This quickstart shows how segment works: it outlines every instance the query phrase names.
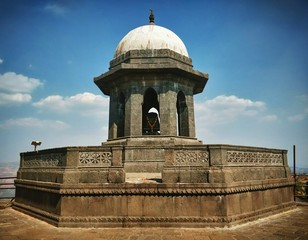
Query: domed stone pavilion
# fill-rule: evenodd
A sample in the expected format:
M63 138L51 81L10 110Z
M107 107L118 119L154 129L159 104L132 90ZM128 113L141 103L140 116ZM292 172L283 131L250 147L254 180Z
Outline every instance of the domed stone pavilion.
M60 227L205 227L209 226L224 227L244 222L293 208L293 182L287 162L287 150L217 144L213 145L204 144L196 138L194 110L194 95L202 92L208 80L208 75L193 69L192 61L183 42L175 33L154 23L154 17L151 10L150 24L133 29L119 42L108 71L93 79L104 95L110 96L108 139L99 146L81 147L66 147L21 153L20 166L15 184L16 188L16 198L13 208L21 211Z
M161 173L165 162L166 152L163 146L188 145L198 145L202 144L195 137L194 101L193 95L202 92L209 76L193 69L191 60L184 44L178 36L166 28L155 25L152 21L151 24L139 27L131 31L121 40L116 49L113 59L110 63L109 71L96 78L95 82L103 93L110 96L109 127L109 134L108 141L102 144L130 146L125 148L125 159L124 168L126 172L154 172Z

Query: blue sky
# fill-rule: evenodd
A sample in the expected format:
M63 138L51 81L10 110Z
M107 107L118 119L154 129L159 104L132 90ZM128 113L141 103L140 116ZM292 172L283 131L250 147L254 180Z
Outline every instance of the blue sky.
M98 145L107 139L108 113L108 98L102 94L93 82L93 78L107 71L117 45L130 30L148 23L149 9L153 7L156 24L170 29L182 39L187 48L195 69L209 74L209 80L204 92L195 96L197 137L205 143L223 143L285 149L289 150L289 161L292 166L292 147L294 143L297 147L297 166L308 167L308 8L308 2L304 0L255 0L177 1L156 0L128 1L100 1L64 0L60 1L26 0L0 0L0 142L1 150L0 163L19 162L19 152L32 151L31 140L39 140L43 142L39 149L65 146L86 145Z

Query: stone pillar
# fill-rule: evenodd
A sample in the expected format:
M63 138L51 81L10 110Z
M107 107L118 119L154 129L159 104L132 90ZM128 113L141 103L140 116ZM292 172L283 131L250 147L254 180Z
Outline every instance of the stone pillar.
M108 139L113 139L117 138L117 127L116 123L117 115L117 103L115 94L114 91L111 95L110 93L109 111L109 124Z
M131 93L128 97L128 99L125 106L125 123L124 136L141 136L142 134L142 95L138 93Z
M122 158L122 153L123 147L121 146L116 146L112 147L112 165L108 170L108 182L111 183L124 183L125 181L125 172L123 167Z
M123 165L122 162L122 155L123 147L121 146L115 146L113 147L112 148L112 164L111 164L112 166L121 167Z
M165 93L160 93L159 96L160 116L160 129L161 135L169 135L176 136L177 132L176 109L176 93L172 91L168 91Z
M188 110L188 123L189 137L195 138L195 126L194 109L194 100L192 95L187 95L186 98L186 102Z
M209 183L226 183L228 180L225 172L223 166L227 164L227 152L226 148L222 145L210 145L208 146L209 156L209 163L210 169L208 172L209 176L208 174Z

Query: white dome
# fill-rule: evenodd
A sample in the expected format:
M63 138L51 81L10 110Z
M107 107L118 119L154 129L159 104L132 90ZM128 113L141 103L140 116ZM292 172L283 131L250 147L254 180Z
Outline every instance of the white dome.
M169 49L187 57L189 57L187 50L184 44L180 38L176 34L169 30L163 27L152 24L142 26L134 29L127 34L120 42L117 47L115 52L114 57L115 58L131 50L137 50L158 49Z

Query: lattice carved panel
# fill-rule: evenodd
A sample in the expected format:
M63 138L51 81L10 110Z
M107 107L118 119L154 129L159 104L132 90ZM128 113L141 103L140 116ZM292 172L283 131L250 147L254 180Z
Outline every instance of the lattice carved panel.
M270 166L277 165L282 166L283 164L283 157L281 153L277 153L259 152L239 151L227 151L227 161L229 164L242 165L272 165Z
M176 154L175 158L174 165L185 166L201 166L208 165L209 159L209 155L207 151L177 151Z
M112 153L110 152L80 152L79 155L79 165L82 166L88 166L90 167L95 166L106 167L111 166L112 157Z
M65 154L63 153L52 153L48 154L41 154L29 156L24 156L23 167L54 167L63 166L65 158Z

